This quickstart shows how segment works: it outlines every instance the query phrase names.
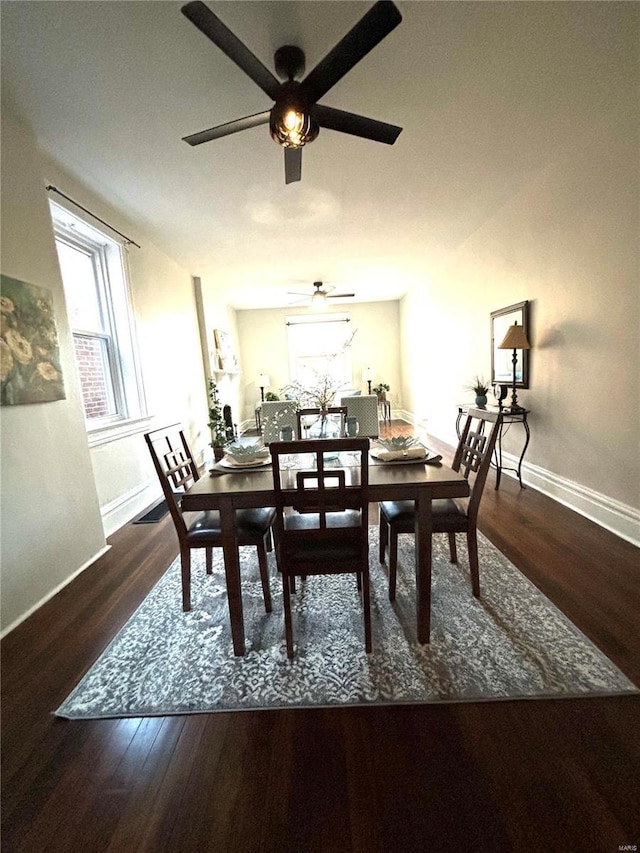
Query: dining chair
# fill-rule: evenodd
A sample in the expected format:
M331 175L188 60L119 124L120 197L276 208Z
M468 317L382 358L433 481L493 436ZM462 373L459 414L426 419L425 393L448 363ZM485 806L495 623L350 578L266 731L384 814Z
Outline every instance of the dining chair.
M451 469L463 473L470 483L470 497L457 499L436 499L432 501L432 533L448 533L450 561L457 564L456 533L466 533L473 593L476 598L480 596L479 566L477 543L477 519L479 506L502 418L502 413L473 408L468 411ZM384 564L387 547L389 552L389 600L395 601L396 591L398 534L415 534L415 504L410 499L380 502L379 549L379 561Z
M338 406L336 407L329 407L323 410L317 407L305 408L297 410L296 414L297 424L297 434L300 439L309 438L308 433L309 427L305 426L304 419L314 416L319 420L325 414L328 416L339 416L340 420L339 436L345 436L345 422L347 415L347 406ZM323 437L337 437L328 435Z
M213 574L213 548L222 546L219 511L188 512L183 514L180 507L180 495L200 478L198 468L183 431L178 423L145 433L144 437L150 452L179 540L181 564L182 592L182 607L185 612L191 610L191 550L205 547L206 573ZM272 508L238 509L235 514L238 545L256 546L265 608L268 614L272 609L266 552L272 550L271 529L276 511Z
M282 576L287 654L290 660L294 657L291 603L291 593L295 588L295 578L313 575L355 573L362 600L366 652L371 652L371 628L368 544L368 459L369 439L340 438L275 442L270 445L274 483L276 516L274 524L276 559ZM349 467L332 467L336 452L354 454ZM290 469L283 457L294 455L299 459L305 460L303 469Z

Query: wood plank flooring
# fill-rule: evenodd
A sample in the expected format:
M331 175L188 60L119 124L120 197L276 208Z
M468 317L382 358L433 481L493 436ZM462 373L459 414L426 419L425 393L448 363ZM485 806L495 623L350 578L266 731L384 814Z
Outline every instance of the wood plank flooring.
M117 853L212 851L295 853L413 853L449 851L603 853L640 842L640 699L633 697L514 701L406 707L268 711L69 723L51 715L177 555L177 540L169 517L157 524L126 526L110 539L111 550L2 641L2 851ZM484 493L480 526L483 532L636 683L640 684L640 570L639 550L529 488L523 490L507 475L496 493L492 473ZM394 434L411 428L395 422L386 429Z

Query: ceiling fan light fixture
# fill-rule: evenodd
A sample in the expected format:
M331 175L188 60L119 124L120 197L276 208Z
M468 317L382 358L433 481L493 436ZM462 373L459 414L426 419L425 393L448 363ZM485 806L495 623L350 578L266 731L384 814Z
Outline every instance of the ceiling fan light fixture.
M301 147L317 138L319 131L319 126L306 111L290 104L276 104L271 111L269 124L271 136L275 142L286 148L293 147Z
M310 306L313 311L320 312L326 310L327 303L326 302L326 292L320 289L316 289L311 298L311 306Z

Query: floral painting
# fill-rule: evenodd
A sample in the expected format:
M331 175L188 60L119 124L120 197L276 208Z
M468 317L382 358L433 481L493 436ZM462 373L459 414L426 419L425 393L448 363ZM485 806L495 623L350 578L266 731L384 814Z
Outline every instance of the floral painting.
M65 399L64 383L60 363L57 331L54 316L52 295L49 290L2 275L0 279L0 299L1 317L0 350L1 394L0 402L3 406L47 402Z

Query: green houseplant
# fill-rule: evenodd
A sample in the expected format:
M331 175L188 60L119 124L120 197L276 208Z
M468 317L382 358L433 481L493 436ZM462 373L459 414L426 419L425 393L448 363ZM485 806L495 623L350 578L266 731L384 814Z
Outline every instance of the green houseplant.
M489 391L489 386L486 380L482 377L476 375L471 384L467 386L467 390L473 391L476 395L475 400L477 406L481 407L485 407L487 402L487 395Z
M372 387L372 391L377 395L379 401L382 402L386 401L386 393L391 389L388 383L380 382Z
M218 388L215 380L209 379L208 403L209 405L209 421L208 425L211 431L212 439L211 445L214 451L214 459L220 459L224 455L223 448L227 440L227 426L224 420L220 403Z

